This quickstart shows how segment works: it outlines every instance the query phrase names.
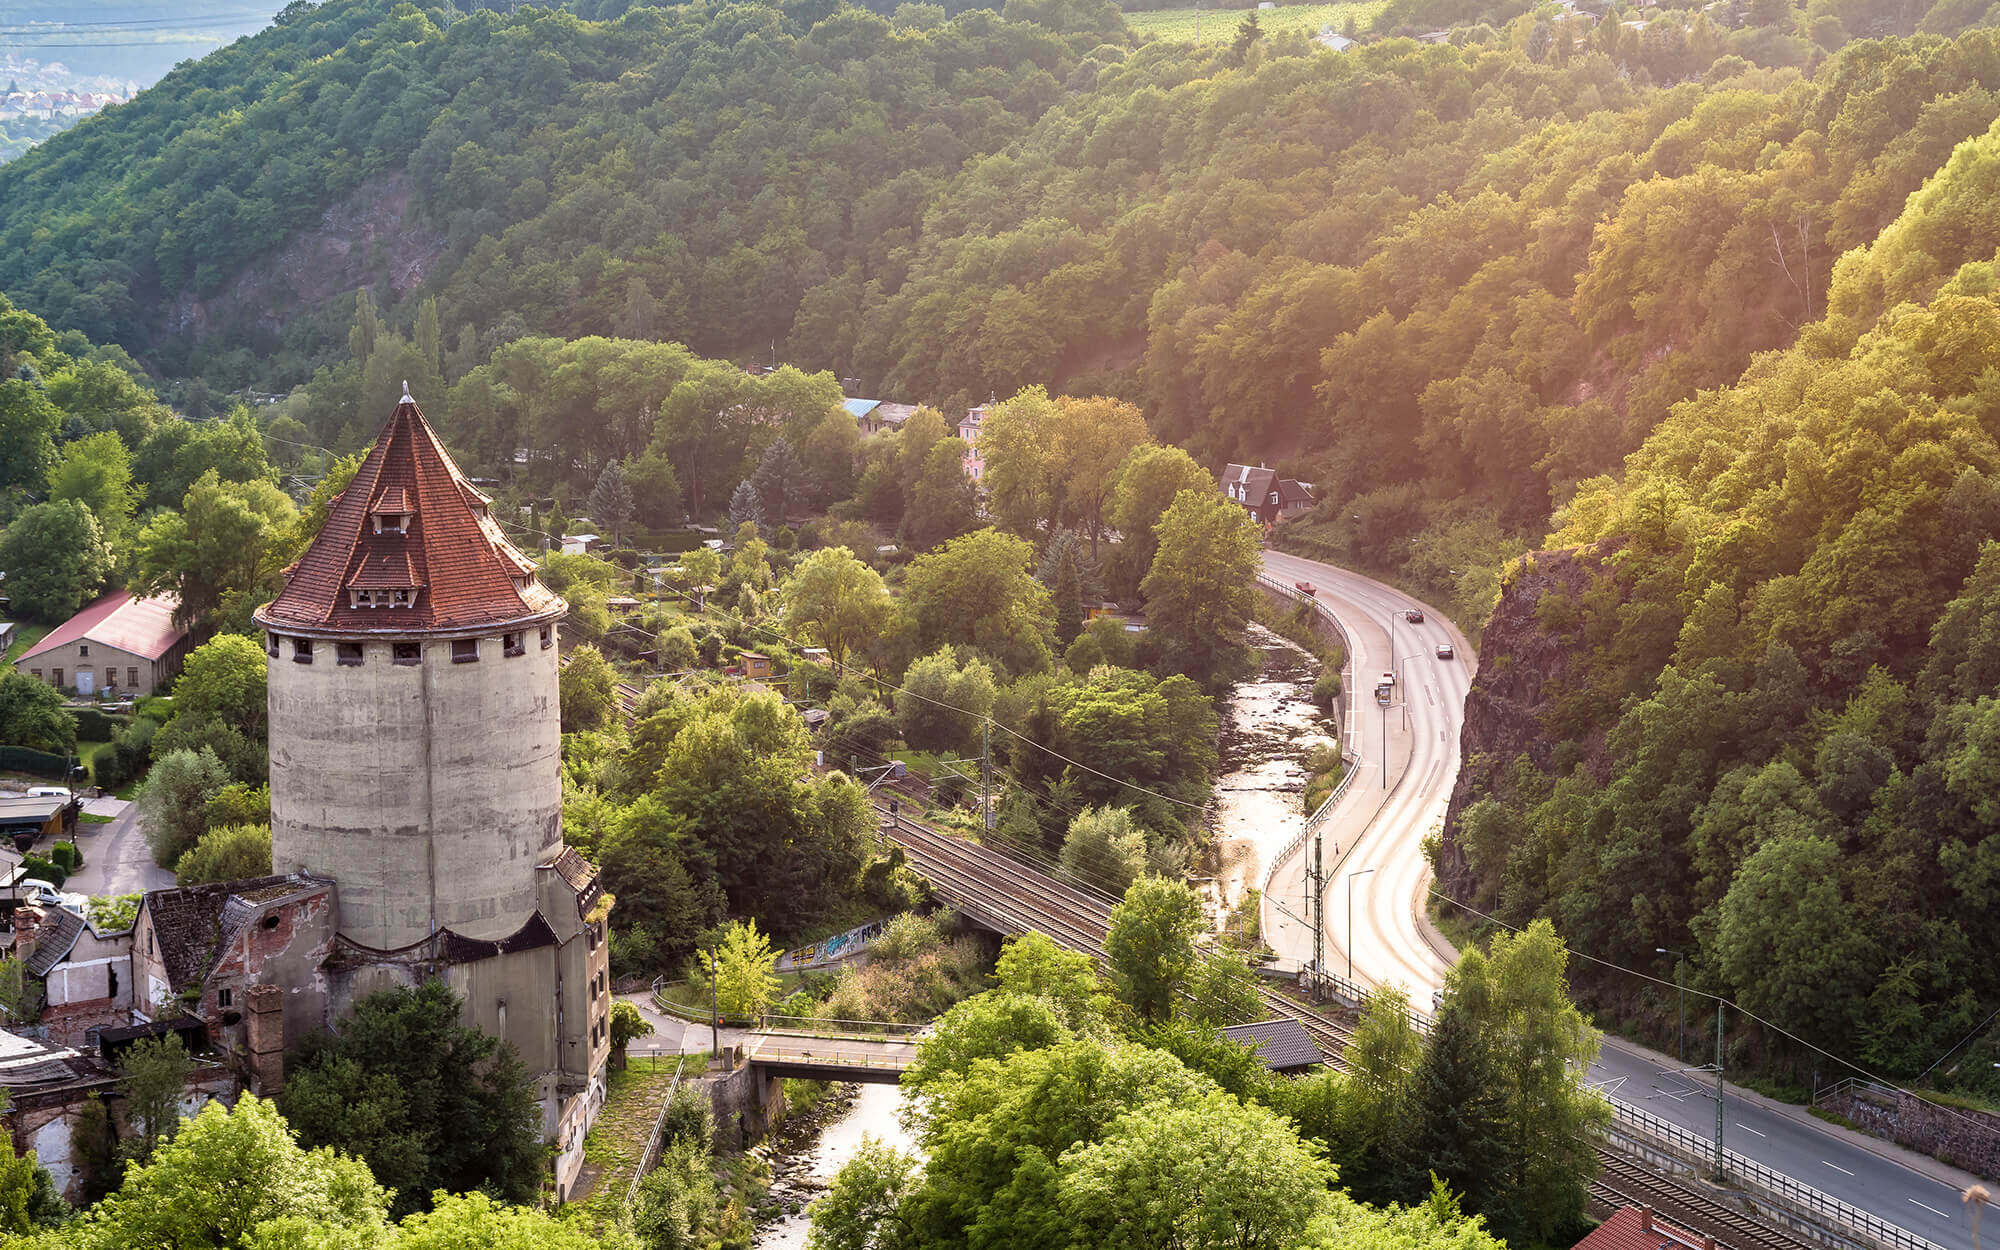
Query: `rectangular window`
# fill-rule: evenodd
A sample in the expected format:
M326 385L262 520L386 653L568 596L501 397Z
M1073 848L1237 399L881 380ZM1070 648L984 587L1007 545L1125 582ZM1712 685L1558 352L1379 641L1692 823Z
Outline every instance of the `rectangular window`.
M525 654L525 648L522 641L522 635L518 633L503 634L503 655L510 657L517 657Z
M301 664L311 664L313 660L313 640L304 638L296 638L294 642L294 662Z
M274 633L267 633L267 654L275 659L280 653L280 643L279 636Z
M394 592L394 600L395 606L403 607L410 606L411 600L411 591L404 589L399 589Z
M218 989L218 1005L223 1008L229 1008L232 1004L232 989L226 987Z
M407 666L421 664L421 645L416 643L404 643L400 642L392 644L393 660L395 664Z
M78 647L78 653L79 657L86 657L89 655L88 644L84 643L80 643Z
M138 675L139 669L135 666L127 667L127 683L128 687L135 689L139 683Z
M541 649L549 649L553 644L553 626L545 625L540 628L539 640Z
M337 664L341 666L362 666L364 656L362 643L337 643Z
M477 662L478 658L478 639L461 639L451 641L451 654L453 663Z

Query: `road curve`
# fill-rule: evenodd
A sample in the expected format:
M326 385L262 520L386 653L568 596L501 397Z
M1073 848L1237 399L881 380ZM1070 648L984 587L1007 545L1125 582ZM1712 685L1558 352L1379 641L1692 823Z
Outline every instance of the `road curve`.
M1360 755L1359 774L1326 824L1328 970L1346 973L1348 873L1376 870L1354 881L1353 978L1366 985L1402 984L1416 1007L1427 1012L1447 966L1418 928L1430 874L1420 846L1425 835L1440 827L1459 766L1463 709L1476 668L1465 639L1448 620L1403 592L1332 565L1266 550L1263 571L1285 584L1312 582L1319 602L1341 622L1353 644L1354 724L1350 747ZM1725 1144L1730 1149L1952 1250L1977 1246L1959 1192L1978 1178L1731 1085L1724 1089ZM1684 1076L1683 1063L1609 1037L1590 1075L1613 1098L1639 1106L1712 1142L1718 1121L1712 1076ZM1304 854L1295 854L1272 874L1265 907L1266 939L1283 958L1310 959L1311 936L1279 908L1304 914ZM1390 650L1393 630L1400 700L1409 711L1409 734L1400 733L1397 706L1384 718L1371 695ZM1449 640L1458 652L1455 661L1436 660L1434 646ZM1401 620L1402 610L1416 606L1427 614L1421 627ZM1689 1065L1708 1059L1700 1039L1691 1039ZM1387 786L1381 782L1387 745Z
M1475 667L1469 646L1457 628L1422 602L1370 578L1302 557L1267 550L1263 557L1264 572L1284 583L1311 582L1320 603L1342 623L1351 643L1348 744L1358 758L1354 780L1324 826L1328 967L1346 974L1350 928L1354 978L1367 985L1401 985L1415 1005L1427 1011L1433 991L1441 987L1447 964L1425 939L1416 920L1431 876L1421 848L1425 834L1440 827L1458 769L1461 717ZM1307 852L1279 865L1269 884L1276 906L1266 910L1270 941L1281 956L1310 960L1311 936L1278 907L1304 915ZM1372 696L1379 673L1397 672L1397 695L1389 708L1379 707ZM1422 625L1403 619L1411 607L1425 611ZM1456 658L1438 659L1436 647L1451 643Z

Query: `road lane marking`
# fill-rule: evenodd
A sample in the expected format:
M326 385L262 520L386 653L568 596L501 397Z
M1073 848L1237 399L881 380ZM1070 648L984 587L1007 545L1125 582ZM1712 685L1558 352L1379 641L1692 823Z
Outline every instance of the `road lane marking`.
M1767 1137L1765 1133L1751 1128L1739 1122L1735 1126L1743 1131L1751 1133L1761 1138Z
M1820 1162L1824 1165L1851 1177L1855 1174L1849 1170L1822 1159Z
M1948 1220L1952 1217L1942 1211L1921 1202L1913 1198L1909 1198L1907 1201L1923 1209Z

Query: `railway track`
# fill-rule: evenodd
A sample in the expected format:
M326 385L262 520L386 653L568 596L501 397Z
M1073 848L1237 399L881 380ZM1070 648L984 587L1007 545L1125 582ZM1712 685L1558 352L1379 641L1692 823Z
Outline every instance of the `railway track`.
M885 805L877 803L891 839L902 848L912 866L931 880L940 893L990 914L1017 931L1039 931L1104 963L1104 940L1113 903L1107 897L1073 887L1003 853L917 822L906 814L891 816ZM1732 1250L1820 1250L1814 1245L1673 1178L1656 1173L1607 1146L1599 1148L1600 1174L1590 1185L1591 1198L1614 1209L1627 1205L1650 1206L1669 1222L1714 1238L1717 1245ZM1260 996L1269 1015L1296 1018L1334 1066L1342 1069L1354 1029L1340 1016L1323 1012L1267 986L1260 986Z

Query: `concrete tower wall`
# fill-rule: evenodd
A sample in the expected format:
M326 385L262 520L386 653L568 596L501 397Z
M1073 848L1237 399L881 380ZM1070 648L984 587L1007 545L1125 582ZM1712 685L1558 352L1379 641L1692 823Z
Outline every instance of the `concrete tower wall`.
M277 655L268 658L273 850L275 871L307 871L339 881L340 932L363 945L388 950L422 940L440 926L474 938L497 939L516 932L537 910L535 868L561 840L557 648L541 646L538 625L512 632L525 644L521 655L505 655L501 631L476 638L477 661L454 660L453 639L434 636L404 640L421 646L421 664L397 664L390 641L365 640L360 665L340 664L337 643L355 641L353 634L315 637L310 664L296 660L297 634L280 633Z

